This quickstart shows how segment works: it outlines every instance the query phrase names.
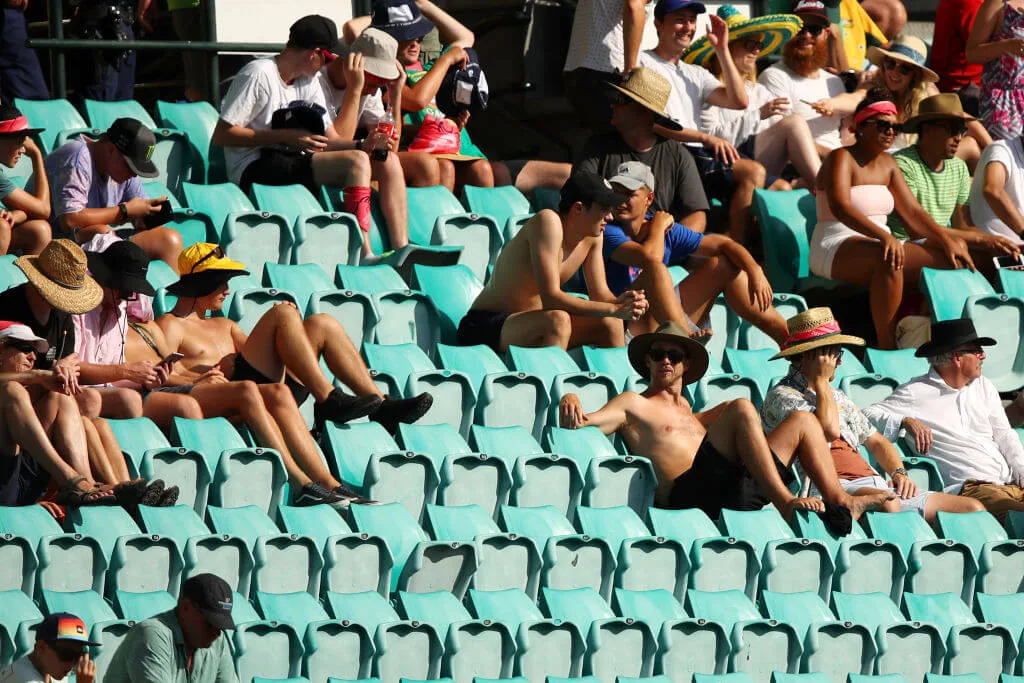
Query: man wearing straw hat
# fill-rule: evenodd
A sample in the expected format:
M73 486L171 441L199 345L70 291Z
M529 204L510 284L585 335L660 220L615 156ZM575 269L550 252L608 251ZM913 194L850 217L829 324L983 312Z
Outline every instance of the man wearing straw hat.
M959 496L921 490L909 476L896 447L876 430L865 415L847 395L830 385L841 362L845 346L864 346L864 339L843 334L830 309L823 307L809 309L787 320L789 337L774 358L788 358L792 364L789 373L769 391L761 410L764 428L769 431L797 411L814 413L830 443L831 454L842 487L850 494L894 492L899 496L883 504L880 509L886 511L914 510L931 523L939 511L954 512L980 511L984 508L978 501ZM887 482L861 455L856 448L865 446L891 480Z
M890 491L851 495L841 488L820 424L810 413L794 412L766 435L756 409L749 400L736 399L695 415L683 394L683 386L697 381L707 370L709 358L704 346L689 337L680 325L668 321L654 332L634 337L627 350L632 367L651 383L644 393L624 392L593 413L584 414L578 397L571 393L562 399L559 409L561 426L571 428L594 425L607 435L620 430L632 453L650 458L659 480L655 505L666 508L699 508L715 519L722 509L758 509L770 501L789 520L798 508L824 513L823 521L839 535L849 533L852 519L894 497ZM797 459L819 489L823 498L802 498L794 496L787 486L793 479L790 467Z
M653 209L668 212L678 222L696 232L703 233L706 227L706 213L709 207L693 157L682 142L666 139L655 133L655 124L665 129L679 130L682 126L665 112L673 88L668 80L651 68L637 66L619 86L611 86L618 94L612 106L611 123L615 130L593 136L585 144L580 157L573 166L574 173L583 171L597 174L609 180L623 162L637 161L647 165L653 171L656 186Z

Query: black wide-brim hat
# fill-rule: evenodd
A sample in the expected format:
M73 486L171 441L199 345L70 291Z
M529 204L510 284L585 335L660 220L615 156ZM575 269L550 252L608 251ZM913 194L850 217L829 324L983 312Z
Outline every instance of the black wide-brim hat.
M931 357L950 352L968 344L977 344L981 346L994 346L997 342L994 338L978 336L973 320L967 318L961 318L933 323L931 327L931 339L916 350L915 357Z
M179 280L166 287L167 292L180 298L197 298L209 295L232 278L238 276L251 274L246 270L211 269L182 276Z
M706 373L709 363L709 354L703 345L689 336L680 324L670 321L661 324L655 332L638 335L628 345L628 358L634 369L644 378L649 378L649 371L646 361L646 357L653 344L659 341L666 341L682 345L687 355L687 366L682 378L683 384L689 384L697 381Z
M149 259L144 250L130 241L124 240L114 243L102 252L87 252L89 270L94 279L102 286L109 289L155 296L156 292L147 279Z

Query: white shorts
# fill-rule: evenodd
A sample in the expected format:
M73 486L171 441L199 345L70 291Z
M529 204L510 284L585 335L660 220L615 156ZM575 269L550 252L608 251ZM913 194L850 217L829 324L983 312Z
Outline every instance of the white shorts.
M876 489L886 491L892 490L888 482L881 476L875 475L849 480L840 479L840 485L847 493L852 495L861 489ZM914 510L924 517L927 500L933 491L924 491L909 499L900 499L900 511ZM820 495L815 486L811 488L811 495L816 496Z
M816 225L811 237L809 245L809 268L812 273L824 278L831 279L831 269L836 255L842 243L851 237L865 237L862 233L855 231L839 221L819 221Z

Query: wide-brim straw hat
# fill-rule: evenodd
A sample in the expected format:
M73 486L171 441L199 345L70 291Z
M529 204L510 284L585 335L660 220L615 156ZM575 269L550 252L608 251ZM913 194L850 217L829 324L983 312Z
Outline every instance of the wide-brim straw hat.
M672 321L663 323L652 333L641 334L631 340L628 347L628 358L634 369L644 378L650 377L646 361L646 357L652 345L660 341L666 341L682 345L687 355L686 368L682 378L683 384L689 384L697 381L706 373L709 363L709 356L705 347L700 343L689 336L681 325Z
M959 96L954 93L943 93L926 98L920 102L917 115L907 120L904 124L904 132L914 134L918 133L920 125L928 122L954 119L963 121L965 124L977 120L972 116L966 114L963 110Z
M732 5L724 5L717 10L717 15L725 21L728 27L730 43L751 35L763 35L764 45L758 56L759 58L773 53L800 31L803 24L802 18L792 14L773 14L750 19L743 15ZM684 62L707 67L715 50L706 36L702 36L691 44L682 56Z
M667 114L666 109L672 87L670 82L660 74L648 67L638 67L631 72L620 85L608 84L614 89L651 111L655 114L657 123L672 130L682 130L682 126Z
M23 271L29 281L53 308L72 314L81 314L93 310L101 302L103 295L102 287L87 273L88 265L87 256L80 246L67 239L51 240L38 256L22 256L15 260L15 265Z
M896 61L905 63L920 69L923 75L921 80L934 83L939 81L938 74L925 66L927 61L928 49L924 41L915 36L898 35L891 41L888 50L873 46L867 49L866 56L871 63L881 68L885 58L890 58Z
M830 308L826 307L810 308L787 320L788 337L779 352L769 360L794 356L816 348L839 345L850 346L865 346L865 340L859 337L843 334Z

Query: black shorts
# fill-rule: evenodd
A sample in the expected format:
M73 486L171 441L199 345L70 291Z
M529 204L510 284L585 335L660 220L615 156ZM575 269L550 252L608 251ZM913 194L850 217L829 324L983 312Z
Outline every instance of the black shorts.
M716 199L727 205L735 188L735 180L732 165L716 159L711 151L704 148L687 147L694 159L701 177L707 199ZM752 145L741 145L738 149L742 158L751 159ZM780 176L767 175L763 188L768 188L778 180Z
M712 519L718 518L722 509L751 510L759 509L770 502L747 469L740 464L731 462L717 451L706 435L698 450L691 468L676 478L669 496L668 504L663 506L670 509L700 508ZM789 484L794 478L789 468L783 465L773 453L773 459L777 470L784 483Z
M190 394L196 385L194 384L188 384L184 385L172 385L164 386L151 390L141 390L144 399L148 398L151 394L156 393L186 395Z
M231 381L251 381L257 384L275 384L277 380L269 378L249 363L242 355L238 354L235 358ZM301 405L310 395L310 390L286 373L284 381L295 399L297 405Z
M457 332L457 340L459 345L470 346L483 344L491 347L495 352L500 353L500 340L502 327L507 319L511 314L503 312L470 309L460 322Z
M316 197L319 191L313 180L312 154L279 150L271 148L262 148L258 158L245 167L239 184L244 193L248 193L252 183L276 186L299 183L307 187Z
M50 476L35 459L23 451L16 456L0 455L0 506L21 506L35 504L46 491L50 481Z

